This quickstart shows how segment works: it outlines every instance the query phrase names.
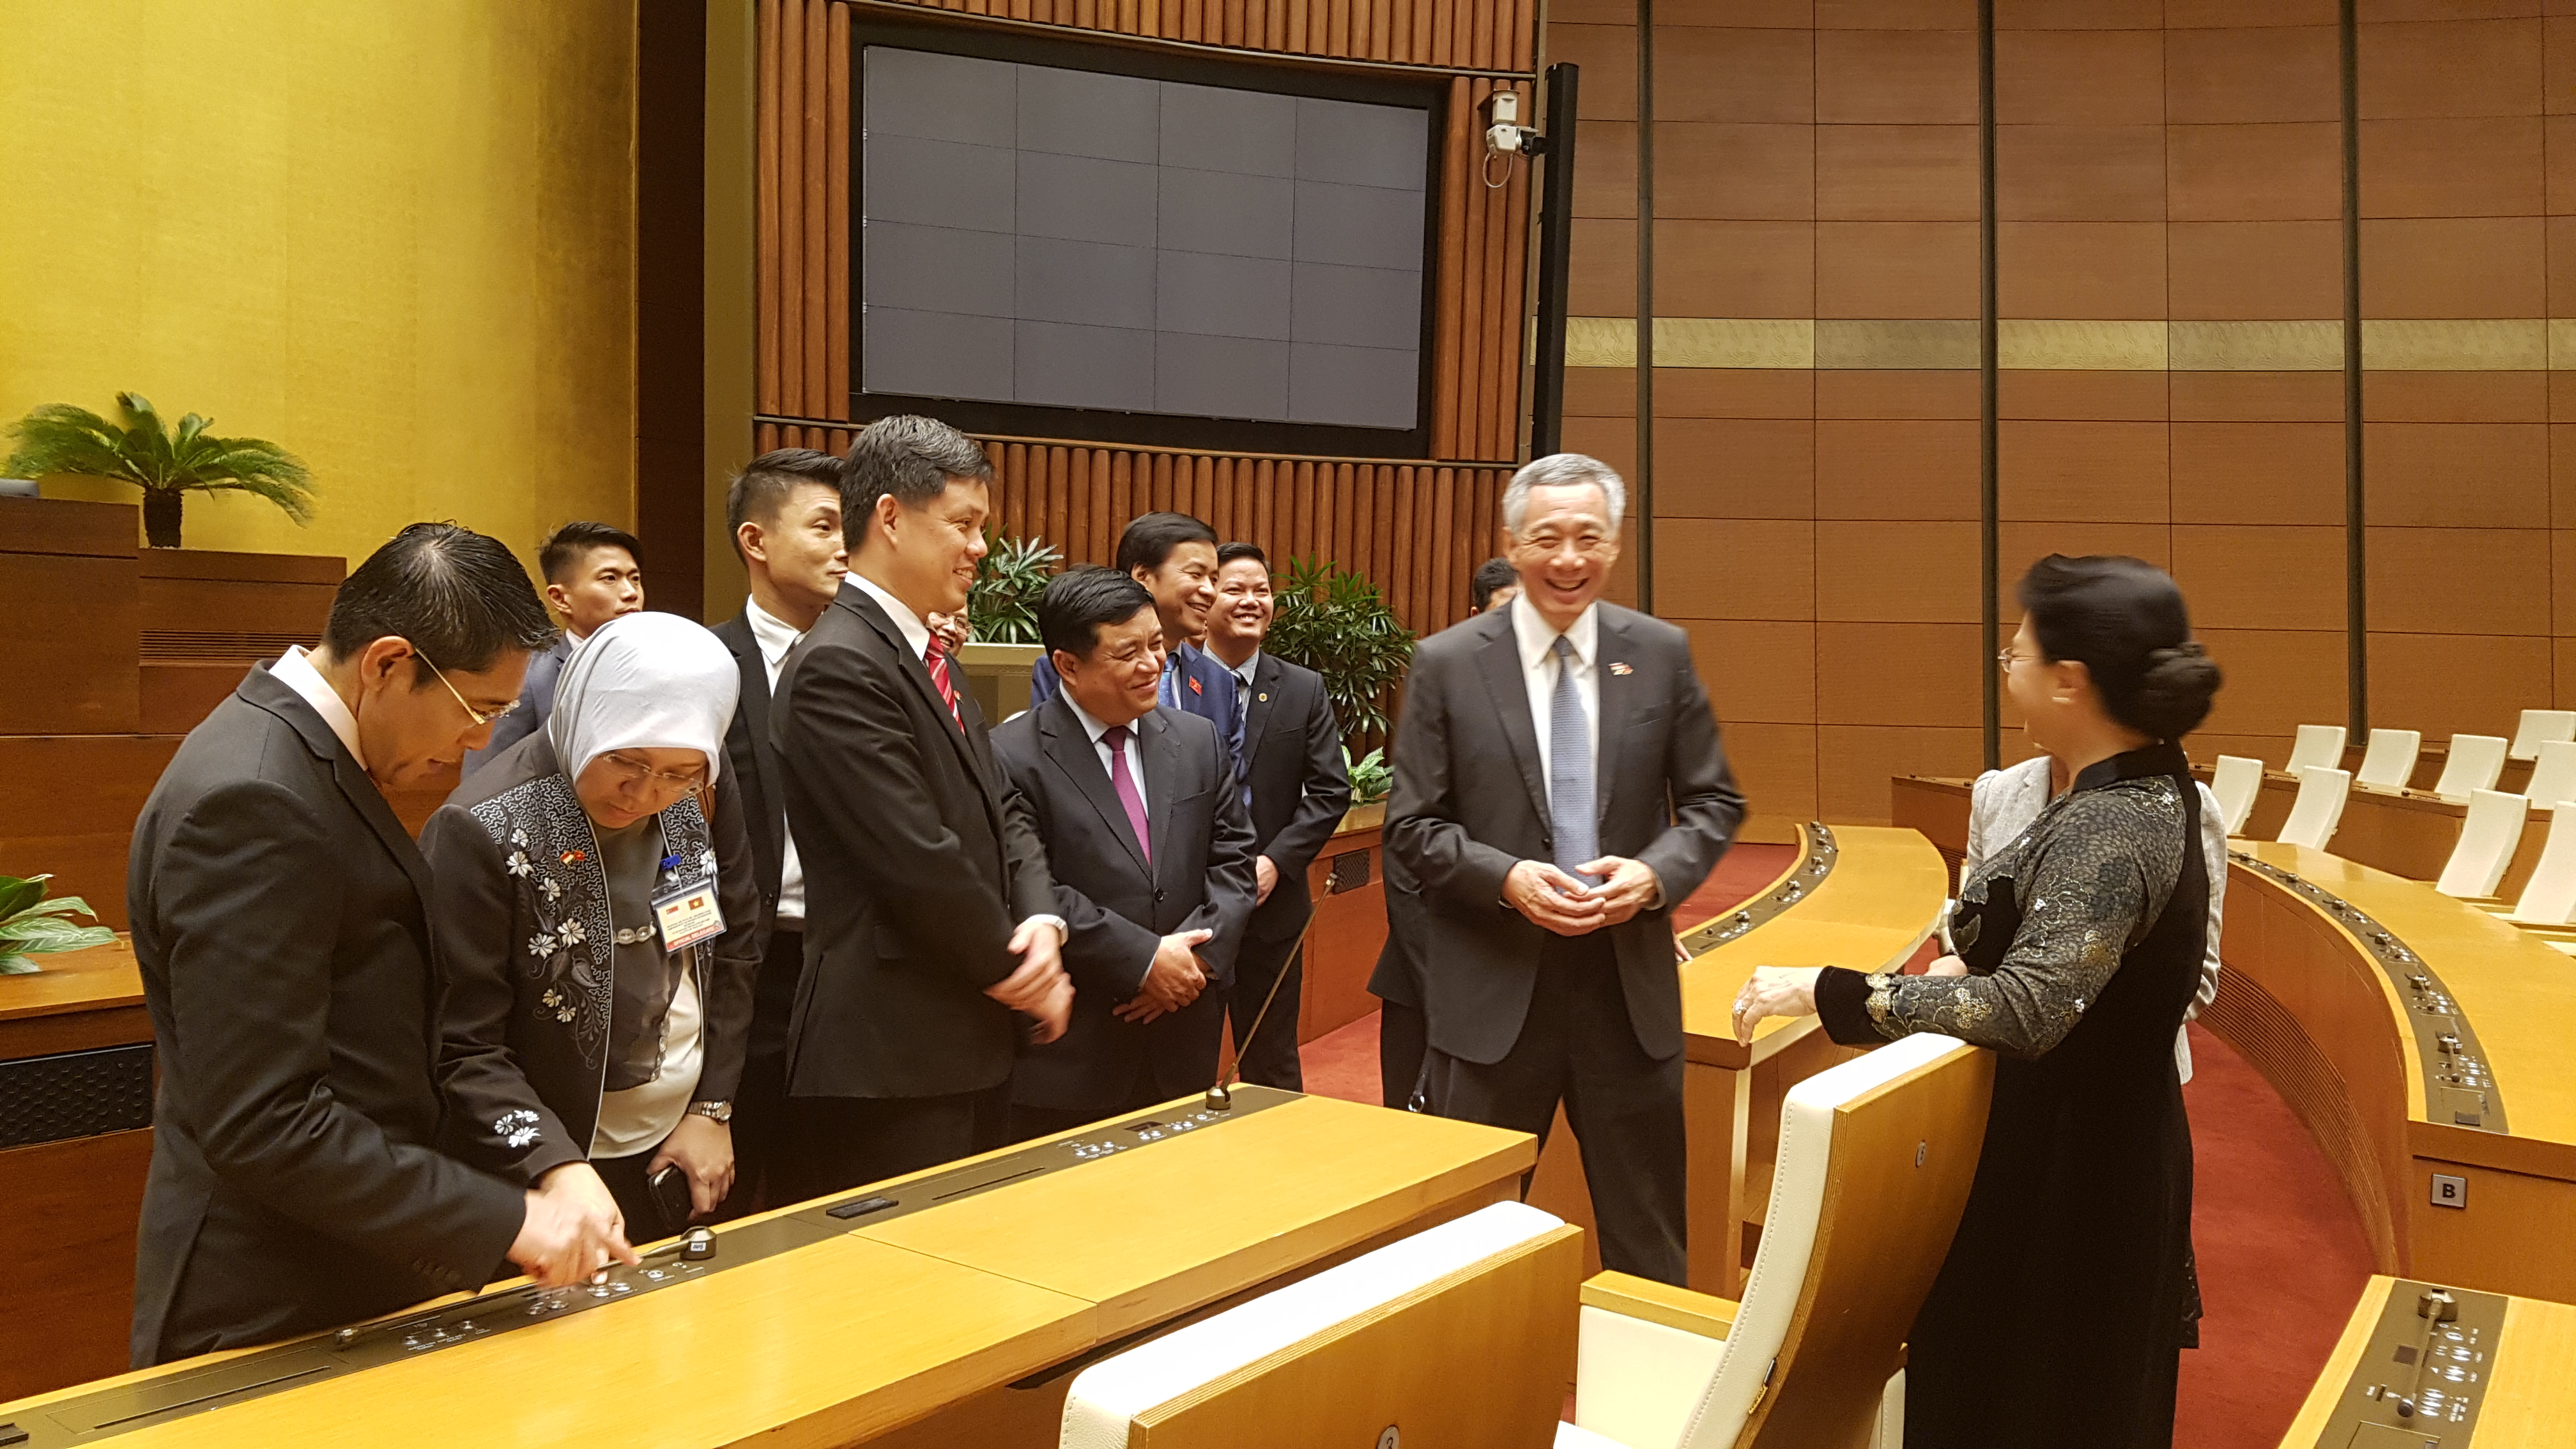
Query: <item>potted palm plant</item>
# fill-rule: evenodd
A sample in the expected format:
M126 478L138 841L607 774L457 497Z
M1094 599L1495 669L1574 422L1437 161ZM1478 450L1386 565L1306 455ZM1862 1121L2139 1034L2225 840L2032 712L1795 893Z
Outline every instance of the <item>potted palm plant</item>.
M1416 635L1396 618L1374 583L1337 565L1310 559L1291 559L1276 588L1276 617L1262 647L1277 656L1321 673L1334 712L1346 740L1382 737L1390 726L1389 695L1408 669Z
M122 424L68 403L35 407L10 430L19 441L0 472L27 479L56 475L107 478L141 487L146 543L155 548L179 548L184 498L188 492L246 491L268 500L301 526L313 516L314 487L305 464L277 444L257 438L220 438L209 432L213 420L190 412L172 430L144 396L130 391L117 394Z

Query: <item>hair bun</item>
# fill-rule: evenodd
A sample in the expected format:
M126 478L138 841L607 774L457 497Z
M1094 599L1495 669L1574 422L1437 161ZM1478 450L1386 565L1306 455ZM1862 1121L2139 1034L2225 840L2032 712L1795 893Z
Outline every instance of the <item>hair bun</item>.
M2210 711L2223 678L2221 670L2197 640L2149 651L2134 695L2123 712L2132 726L2160 740L2175 741L2199 726Z

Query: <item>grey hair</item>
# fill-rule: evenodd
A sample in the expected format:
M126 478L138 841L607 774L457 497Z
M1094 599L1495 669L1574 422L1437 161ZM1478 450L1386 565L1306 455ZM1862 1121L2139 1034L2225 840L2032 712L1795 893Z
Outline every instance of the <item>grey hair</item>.
M1515 473L1503 491L1500 506L1504 527L1517 536L1526 513L1530 490L1545 486L1597 486L1606 497L1609 528L1615 533L1620 526L1625 511L1626 493L1624 482L1616 471L1593 457L1575 453L1558 453L1530 461Z

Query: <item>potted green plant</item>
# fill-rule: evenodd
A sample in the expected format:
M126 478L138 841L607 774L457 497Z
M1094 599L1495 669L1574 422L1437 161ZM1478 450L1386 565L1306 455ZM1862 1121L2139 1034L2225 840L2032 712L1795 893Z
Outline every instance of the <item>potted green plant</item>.
M1336 719L1346 739L1382 738L1390 724L1389 695L1408 669L1416 635L1397 620L1373 582L1329 563L1308 559L1291 559L1275 590L1276 616L1263 648L1285 660L1303 665L1322 674Z
M1037 599L1061 564L1061 553L1041 539L1000 538L988 530L986 551L970 589L967 614L976 642L1036 645L1041 642L1035 611Z
M46 404L32 410L10 429L19 442L0 472L29 479L55 475L107 478L141 487L146 543L155 548L179 548L184 499L187 492L245 491L267 499L301 526L313 516L314 486L306 465L279 445L257 438L222 438L208 432L213 420L190 412L171 430L145 397L130 391L117 394L123 425L71 404Z
M1391 794L1393 782L1392 768L1381 749L1373 749L1355 761L1346 746L1342 751L1344 766L1352 788L1351 802L1340 828L1344 830L1366 829L1382 825L1387 801Z
M41 969L32 958L38 955L71 951L114 942L116 933L101 926L81 926L71 916L97 917L81 897L46 898L44 883L51 875L41 874L30 878L0 876L0 975L35 973Z

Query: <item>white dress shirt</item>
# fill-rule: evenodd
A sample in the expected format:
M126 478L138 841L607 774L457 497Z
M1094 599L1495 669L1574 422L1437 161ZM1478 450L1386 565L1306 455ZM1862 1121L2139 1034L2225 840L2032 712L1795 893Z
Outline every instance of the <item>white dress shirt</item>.
M1064 695L1065 703L1085 730L1093 745L1096 757L1114 785L1116 777L1111 750L1104 738L1109 726L1096 719L1074 701L1069 692ZM1128 726L1129 732L1121 751L1141 801L1145 798L1145 780L1137 731L1141 724L1141 718Z
M745 615L763 661L769 689L774 700L784 657L803 635L790 625L768 613L753 600L746 600ZM805 916L804 879L796 842L782 820L781 877L774 916L781 925L801 928Z
M344 701L311 664L306 649L293 645L269 668L272 677L292 689L314 708L363 772L366 766L354 716Z
M2006 768L1981 774L1972 787L1971 818L1961 881L1991 854L2012 843L2033 824L2052 797L2051 757L2043 754ZM2193 1002L2186 1008L2186 1022L2215 998L2221 969L2220 945L2228 855L2223 813L2208 785L2200 782L2200 831L2208 889L2206 947ZM2176 1059L2179 1079L2187 1083L2193 1077L2187 1030L2176 1037Z
M1523 668L1543 781L1549 779L1552 761L1551 710L1560 665L1553 651L1557 633L1521 595L1509 605L1514 633ZM1598 604L1589 605L1565 633L1573 652L1565 667L1571 667L1596 762L1599 757L1600 715L1600 689L1597 658ZM1595 792L1604 789L1595 770Z

